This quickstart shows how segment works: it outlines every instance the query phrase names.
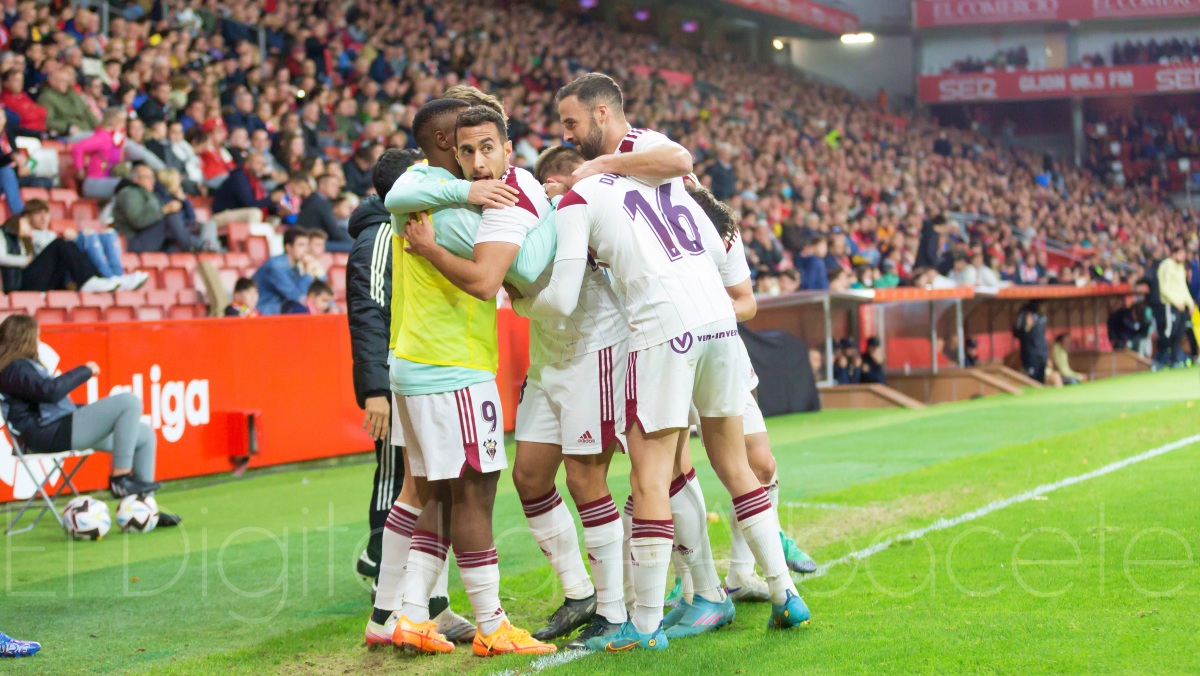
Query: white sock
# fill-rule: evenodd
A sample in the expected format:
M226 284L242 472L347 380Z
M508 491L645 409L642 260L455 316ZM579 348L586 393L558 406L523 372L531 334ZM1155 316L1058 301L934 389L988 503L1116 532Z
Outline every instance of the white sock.
M401 606L403 594L402 584L410 546L414 525L422 509L401 503L397 500L393 505L388 516L382 536L382 549L375 607L382 610L397 610Z
M582 561L574 519L555 488L550 493L537 499L528 501L522 500L522 506L533 536L561 582L565 596L569 599L584 599L593 595L595 590Z
M500 576L496 549L493 547L487 550L475 552L456 552L456 557L464 587L473 608L478 629L485 636L494 633L505 619L506 615L500 604L499 595Z
M782 531L782 520L779 514L780 505L779 496L779 484L777 472L772 477L770 481L764 488L773 507L776 513L776 519L779 523Z
M631 547L633 560L633 577L636 590L637 600L632 619L636 629L642 633L650 633L657 630L663 619L663 601L666 590L666 574L672 548L673 526L671 521L634 519L632 523Z
M446 559L449 547L449 540L427 531L414 530L410 546L408 561L403 581L403 593L402 614L412 622L419 623L429 621L428 603L435 581L446 564Z
M747 543L753 553L758 564L762 569L770 590L772 603L783 603L786 599L786 591L797 592L788 570L779 536L779 525L776 513L772 508L766 492L762 487L733 499L734 511Z
M621 516L623 532L623 553L622 557L623 567L623 590L625 606L630 606L636 602L636 591L633 580L633 573L631 553L632 531L633 497L629 496L624 505Z
M621 579L624 562L623 552L625 540L620 516L610 495L578 507L584 530L584 540L593 577L597 603L597 614L612 623L620 624L627 620L627 616Z
M448 558L443 560L440 572L435 582L430 594L430 598L448 598L448 582L449 564Z
M685 597L690 603L691 597L697 594L707 600L719 602L724 600L724 592L711 557L711 547L708 543L707 524L707 514L702 493L692 469L686 476L682 474L673 481L670 488L670 503L674 526L673 551L679 555L689 575L691 590Z

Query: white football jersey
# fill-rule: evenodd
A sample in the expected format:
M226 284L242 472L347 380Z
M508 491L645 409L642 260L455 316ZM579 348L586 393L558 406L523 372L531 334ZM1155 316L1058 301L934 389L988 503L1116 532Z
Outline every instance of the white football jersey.
M633 351L664 343L702 325L735 317L717 266L725 264L726 250L710 220L686 192L680 179L653 186L629 177L606 174L581 180L560 202L556 213L558 240L556 262L591 257L592 261L608 264L619 294L624 297Z
M482 221L475 237L475 244L490 242L507 242L518 246L522 246L528 234L552 209L543 189L531 172L520 167L509 167L502 179L506 184L518 190L517 205L498 209L483 209Z
M530 328L530 363L535 365L555 363L598 351L617 344L629 337L629 326L624 310L606 275L593 260L589 260L579 292L578 303L570 316L531 320ZM553 266L547 266L545 271L534 284L525 289L519 289L527 300L516 301L513 305L518 314L523 314L526 301L547 287L552 275Z

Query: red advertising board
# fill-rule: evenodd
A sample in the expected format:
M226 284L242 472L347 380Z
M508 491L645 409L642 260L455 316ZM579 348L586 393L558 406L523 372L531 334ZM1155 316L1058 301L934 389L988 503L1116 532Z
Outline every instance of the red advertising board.
M258 453L250 459L251 468L330 457L370 450L373 444L361 428L363 416L354 399L347 321L344 316L299 316L233 320L221 319L81 325L47 325L41 329L42 360L50 370L65 370L92 360L102 368L100 374L71 395L78 404L85 404L118 391L131 391L143 401L143 420L155 429L157 437L157 475L164 480L226 472L234 468L230 456L245 455L245 447L234 447L245 438L245 412L255 411ZM528 365L528 322L503 308L499 320L501 363L498 380L506 430L512 430L521 383ZM31 496L36 486L17 462L5 431L0 434L0 502ZM88 460L75 481L81 491L106 487L110 463L104 454ZM35 472L44 477L52 465L35 460ZM50 477L54 485L61 485L60 477Z
M1200 0L914 0L914 17L917 28L990 24L1040 22L1049 21L1083 21L1097 19L1128 19L1185 16L1200 16Z
M858 31L859 23L858 17L853 13L833 8L812 0L724 0L726 3L754 11L772 15L835 34L854 33Z
M918 94L922 102L933 103L1027 100L1138 94L1175 93L1200 91L1200 64L1147 65L1116 67L1055 69L1051 70L960 74L919 77Z

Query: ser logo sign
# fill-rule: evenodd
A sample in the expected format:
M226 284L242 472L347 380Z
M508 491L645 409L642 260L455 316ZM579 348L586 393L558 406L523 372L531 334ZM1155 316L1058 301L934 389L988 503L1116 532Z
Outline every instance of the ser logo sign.
M938 83L939 100L944 102L955 101L984 100L993 100L997 98L997 84L994 78L980 77L974 78L958 78L943 80Z

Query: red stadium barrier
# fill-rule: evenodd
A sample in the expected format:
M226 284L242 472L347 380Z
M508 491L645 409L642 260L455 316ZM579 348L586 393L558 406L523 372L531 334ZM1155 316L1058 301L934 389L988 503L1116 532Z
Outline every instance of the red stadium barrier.
M102 373L72 395L81 404L109 395L116 387L131 391L144 401L144 419L155 428L158 438L158 479L174 479L226 472L234 468L231 457L245 455L245 413L255 410L258 453L250 459L251 468L351 454L371 449L372 443L361 429L362 415L354 400L346 316L302 316L228 320L213 319L42 326L41 339L52 351L42 356L52 370L96 361ZM522 380L528 365L528 322L503 308L499 317L501 363L498 380L507 431L513 429ZM26 497L35 489L30 479L17 464L6 436L0 434L0 502ZM89 462L75 479L81 491L106 488L109 464L106 458ZM230 440L244 440L235 447Z

